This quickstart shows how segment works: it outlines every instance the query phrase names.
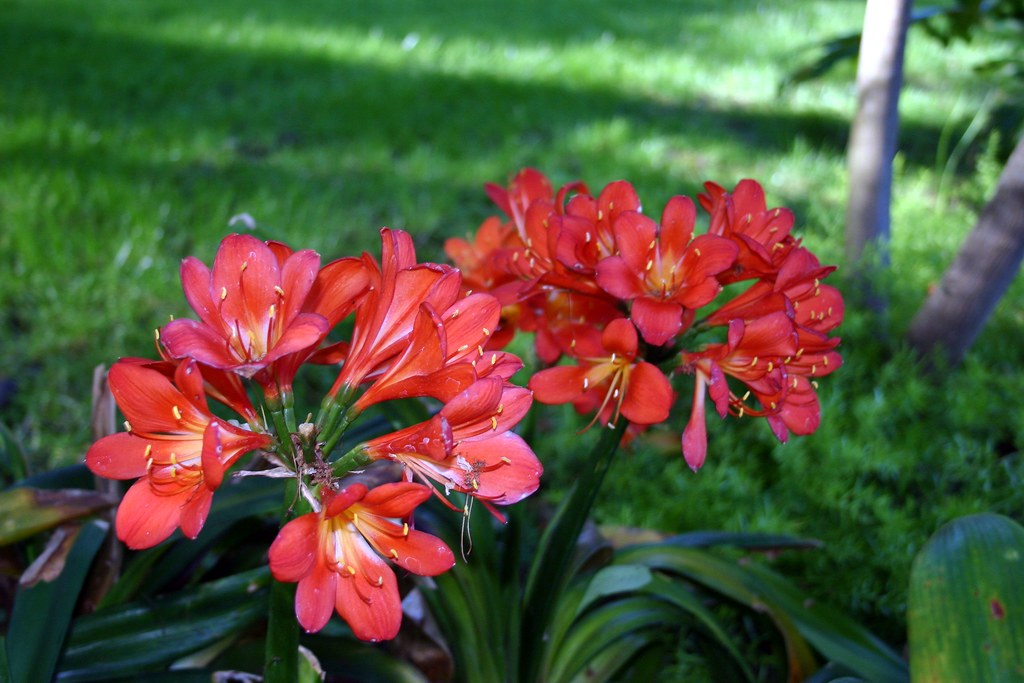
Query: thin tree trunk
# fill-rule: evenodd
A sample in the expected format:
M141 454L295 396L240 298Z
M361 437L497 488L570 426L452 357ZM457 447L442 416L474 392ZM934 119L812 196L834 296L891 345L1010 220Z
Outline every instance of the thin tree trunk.
M981 331L994 308L1008 288L1019 269L1024 255L1024 138L1021 138L1000 177L995 194L982 211L978 221L936 289L930 294L914 318L908 331L908 339L913 348L923 354L940 350L952 364L958 363Z
M885 302L872 284L876 272L888 265L888 252L892 174L892 162L896 149L898 126L898 100L902 82L904 47L912 0L868 0L861 39L857 75L858 105L847 148L849 195L846 218L846 258L857 278L866 305L881 314L885 309Z

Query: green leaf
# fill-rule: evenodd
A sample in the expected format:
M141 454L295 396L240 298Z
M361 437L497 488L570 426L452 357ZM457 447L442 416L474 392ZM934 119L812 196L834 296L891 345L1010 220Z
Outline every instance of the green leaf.
M979 514L956 519L939 529L917 556L912 569L908 613L909 643L912 679L915 683L945 680L1006 682L1024 680L1024 527L1001 515Z
M635 591L649 584L653 578L650 568L640 565L619 565L607 567L597 572L589 582L585 593L577 609L577 614L581 613L593 603L603 597L614 594Z
M206 647L256 622L266 614L269 570L265 567L182 590L176 594L100 610L75 620L57 681L97 681L146 672L163 670L172 662Z
M354 683L427 683L427 679L414 667L382 649L348 638L342 638L323 635L304 635L301 640L318 658L325 671L344 672L344 680ZM494 679L476 679L483 681Z
M557 651L550 665L550 674L543 679L553 682L569 681L592 663L597 656L622 639L629 638L629 647L635 651L662 637L666 624L679 621L679 612L666 602L651 596L636 595L617 600L593 609L577 622Z
M776 551L790 549L813 549L823 547L822 542L814 539L803 539L785 535L712 531L697 531L680 534L669 538L666 542L681 546L698 548L707 547L728 546L752 550L769 551Z
M81 527L60 575L53 582L40 582L29 588L19 587L12 612L6 645L11 679L20 683L49 682L52 678L70 623L73 609L92 562L106 535L109 524L95 519Z
M908 679L906 663L883 642L838 610L812 600L785 579L757 563L741 566L698 549L677 546L667 543L627 547L616 554L616 563L639 563L689 579L755 611L766 613L773 621L785 640L792 674L806 676L818 668L808 648L808 642L829 659L844 665L864 678L881 683L902 683Z
M0 546L7 545L81 517L89 515L112 506L116 502L93 490L69 489L54 490L20 487L0 492Z

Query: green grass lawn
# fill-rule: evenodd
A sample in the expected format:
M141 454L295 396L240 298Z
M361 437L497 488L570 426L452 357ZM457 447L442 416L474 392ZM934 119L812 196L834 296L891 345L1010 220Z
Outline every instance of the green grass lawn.
M0 0L0 398L3 418L42 467L79 462L87 445L90 370L123 355L152 355L152 329L188 311L178 283L178 263L190 253L209 262L233 215L245 212L257 219L259 236L317 249L327 258L375 249L382 224L412 231L424 258L440 259L444 237L469 233L493 210L480 187L486 181L503 181L523 165L537 166L559 183L582 177L594 189L613 179L629 178L653 213L674 193L695 194L706 179L730 186L745 176L761 180L772 204L793 207L805 242L827 262L840 262L845 194L844 145L855 102L852 66L780 94L777 85L821 40L860 28L863 1L643 0L626 5L588 0L518 3L392 0L357 2ZM601 520L676 530L713 527L804 533L827 541L826 550L787 561L816 595L847 604L898 640L909 560L938 523L961 512L987 508L1022 517L1023 361L1019 338L1024 292L1017 282L965 365L931 384L920 378L897 340L915 308L940 276L991 190L1015 131L981 138L946 184L941 180L949 152L993 89L970 65L1004 53L1011 43L988 38L944 49L915 31L910 39L893 210L891 337L880 340L875 320L854 310L841 332L848 367L823 383L824 427L813 437L780 448L762 424L748 422L712 433L708 465L696 476L688 471L666 431L620 459L600 505ZM548 467L555 490L571 471L572 454Z

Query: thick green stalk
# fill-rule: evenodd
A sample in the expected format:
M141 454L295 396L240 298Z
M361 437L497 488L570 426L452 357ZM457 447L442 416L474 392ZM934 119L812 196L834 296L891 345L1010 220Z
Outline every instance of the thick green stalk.
M557 598L569 580L573 557L579 536L588 517L628 422L620 418L618 425L604 431L590 458L592 466L583 470L542 535L539 546L531 564L525 590L522 596L519 675L522 682L540 680L540 674L545 656L545 644Z
M295 584L272 581L270 589L267 635L265 647L264 683L294 683L298 678L298 668L299 626L294 612Z

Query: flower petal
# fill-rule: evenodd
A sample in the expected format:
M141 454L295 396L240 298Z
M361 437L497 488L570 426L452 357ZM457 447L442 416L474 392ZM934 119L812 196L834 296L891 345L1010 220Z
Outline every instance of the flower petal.
M121 502L117 512L115 526L117 535L128 547L136 550L152 547L167 539L179 526L182 505L187 502L194 489L184 489L176 495L158 495L152 490L148 477L144 477L129 488Z
M632 423L647 425L660 423L668 419L670 409L674 399L674 394L668 379L656 366L646 362L639 362L630 371L628 388L621 407L621 414Z
M640 331L645 341L656 346L661 346L674 337L682 327L682 307L677 303L670 301L660 301L644 297L635 299L632 304L630 318Z
M397 635L401 624L402 612L396 577L390 567L374 555L365 559L356 575L345 578L339 578L337 582L335 607L351 628L355 636L362 640L374 642L391 639ZM377 582L370 583L371 576L375 577ZM367 548L367 554L373 555L372 551Z
M335 606L339 580L337 574L330 569L322 560L318 560L315 564L312 571L298 581L295 600L296 614L298 621L307 632L316 632L323 628L330 618Z
M545 404L563 404L574 400L584 392L583 382L587 372L586 368L579 366L556 366L536 372L529 380L529 389L533 391L536 400Z
M269 567L275 579L282 582L297 582L311 572L316 561L320 520L318 513L308 513L286 523L279 531L269 550Z

